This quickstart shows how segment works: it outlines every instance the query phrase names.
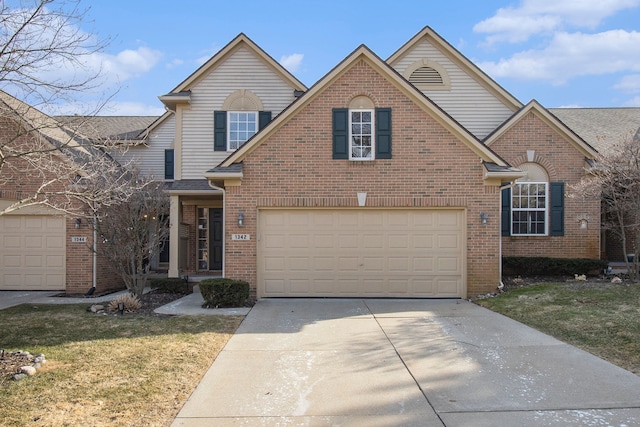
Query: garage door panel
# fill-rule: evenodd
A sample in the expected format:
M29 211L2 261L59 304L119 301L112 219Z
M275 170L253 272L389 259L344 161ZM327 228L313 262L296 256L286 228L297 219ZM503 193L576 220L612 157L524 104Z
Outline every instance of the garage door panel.
M0 290L59 290L64 289L66 280L66 223L64 217L41 215L9 215L0 217Z
M464 210L378 210L356 209L334 210L293 209L289 210L260 210L258 254L260 262L258 293L260 297L287 296L390 297L464 297ZM282 260L277 263L273 261L274 256Z

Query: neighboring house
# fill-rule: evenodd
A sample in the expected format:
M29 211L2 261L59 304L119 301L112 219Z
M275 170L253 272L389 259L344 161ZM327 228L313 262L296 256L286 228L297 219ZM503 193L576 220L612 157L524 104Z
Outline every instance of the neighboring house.
M95 138L119 136L130 149L112 155L122 162L135 161L147 175L166 180L171 198L171 229L169 246L153 265L171 276L222 276L249 281L255 297L465 297L495 291L501 281L501 256L535 256L597 258L601 256L600 201L569 198L569 186L584 178L598 150L607 148L605 138L616 139L611 123L619 119L626 125L640 117L640 109L606 109L612 114L603 136L587 127L598 120L583 117L584 109L546 109L534 100L524 105L427 26L385 61L361 45L309 89L242 33L170 92L159 97L168 110L159 118L94 118Z
M91 248L93 241L92 231L84 218L67 216L64 212L42 204L34 204L0 215L0 290L64 290L72 294L86 293L93 285L99 292L121 287L121 279L113 273L107 264L93 255ZM69 128L61 127L59 122L0 90L0 135L3 154L9 155L14 149L19 153L50 152L52 161L60 164L69 163L69 167L62 167L60 171L73 172L73 162L84 162L92 148ZM39 163L32 164L27 160L15 157L7 159L0 170L0 209L5 210L19 201L32 197L43 183L50 182L48 192L61 191L72 183L62 175L55 176L54 170L38 168ZM57 206L73 209L73 205L64 205L68 200L57 200L54 194L47 198Z
M608 146L633 138L640 145L640 108L554 108L549 110L582 137L588 143L602 153L606 153ZM601 259L620 262L624 260L625 256L620 239L609 230L603 228L601 235ZM629 247L633 247L634 242L630 240Z

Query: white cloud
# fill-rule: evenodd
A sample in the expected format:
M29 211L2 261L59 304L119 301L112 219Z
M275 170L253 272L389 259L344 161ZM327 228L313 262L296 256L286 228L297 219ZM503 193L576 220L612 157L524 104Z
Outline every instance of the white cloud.
M635 75L630 75L622 77L620 81L613 87L626 93L640 93L640 74L633 74Z
M518 7L499 8L495 15L478 23L474 27L474 32L488 34L485 41L489 44L502 41L516 43L528 40L531 36L539 34L547 34L568 28L583 28L594 29L600 24L602 20L617 13L622 10L640 6L640 0L522 0Z
M184 64L184 61L176 58L176 59L173 60L165 65L166 68L171 69L177 67L178 67Z
M47 104L41 106L41 110L47 114L52 115L88 115L111 116L161 116L165 111L163 107L156 105L151 106L136 102L107 102L104 106L100 102L86 101L76 101L76 102L61 104Z
M95 60L99 62L104 73L111 77L115 77L121 82L129 79L133 77L137 77L147 72L155 66L162 56L162 52L144 47L140 47L135 50L127 49L115 55L103 54L97 54Z
M635 72L640 71L640 63L637 59L640 55L640 32L633 31L613 30L595 34L571 33L557 33L553 38L548 46L543 49L534 49L517 53L506 59L501 59L496 62L481 62L477 64L490 75L496 77L507 77L528 80L541 80L550 81L554 84L561 85L575 76L598 75L629 71Z
M280 61L279 61L282 66L292 73L297 72L305 55L297 53L293 53L295 54L281 56Z
M157 105L151 106L136 102L113 102L106 105L104 109L98 114L101 115L134 116L159 116L165 113L165 109L162 107Z
M627 107L640 107L640 96L637 96L633 98L624 103L624 106Z

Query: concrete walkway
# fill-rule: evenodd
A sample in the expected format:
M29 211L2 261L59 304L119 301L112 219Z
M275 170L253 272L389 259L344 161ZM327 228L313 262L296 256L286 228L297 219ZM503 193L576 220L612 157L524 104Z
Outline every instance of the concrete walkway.
M498 314L465 301L455 300L388 300L283 299L258 301L212 366L171 426L278 426L282 425L323 426L567 426L640 425L640 377Z

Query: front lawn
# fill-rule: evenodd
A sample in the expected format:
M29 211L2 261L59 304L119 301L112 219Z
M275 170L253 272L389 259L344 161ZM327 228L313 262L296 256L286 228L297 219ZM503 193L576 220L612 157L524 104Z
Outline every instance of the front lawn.
M593 354L630 371L640 375L640 285L594 282L570 281L562 283L544 283L525 286L510 290L494 298L477 300L476 303L512 318Z
M0 379L0 418L2 425L59 426L75 426L80 425L103 426L124 425L169 426L203 375L240 324L242 316L209 316L153 317L132 314L118 315L98 315L86 312L86 305L24 305L0 311L0 349L29 351L33 354L43 353L48 361L36 375L20 381Z

